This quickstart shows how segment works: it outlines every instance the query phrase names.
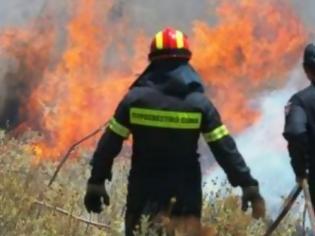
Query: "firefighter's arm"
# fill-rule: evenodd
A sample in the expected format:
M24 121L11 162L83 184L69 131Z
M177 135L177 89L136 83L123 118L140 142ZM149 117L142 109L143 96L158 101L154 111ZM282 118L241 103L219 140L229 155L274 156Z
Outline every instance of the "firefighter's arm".
M88 183L104 183L105 180L111 180L112 174L111 170L112 168L114 158L118 155L121 150L124 139L119 135L118 135L109 128L107 129L100 139L95 152L94 153L91 163L90 163L92 167L91 176Z
M228 130L224 124L222 124L220 116L213 104L212 105L209 101L205 104L202 128L203 135L210 148L214 155L216 160L223 169L227 175L228 179L232 186L239 186L244 187L253 186L257 186L258 182L251 176L250 171L238 149L234 140L230 135Z
M292 97L286 107L285 126L283 135L288 142L288 149L291 159L291 164L295 173L298 178L302 178L306 177L306 160L309 148L307 132L307 117L302 105L296 97Z
M236 145L234 140L229 134L219 140L213 141L208 142L210 148L214 155L216 160L223 169L227 175L228 179L232 186L239 186L244 187L253 186L257 186L258 182L251 176L250 171L244 160L242 156L239 152Z
M250 171L238 149L234 140L231 136L226 126L222 124L220 116L215 107L209 102L208 102L204 111L202 129L204 137L213 153L218 163L224 170L227 175L228 179L232 186L238 186L242 187L242 210L246 211L250 204L252 209L252 216L257 219L265 216L265 202L259 191L258 182L251 176Z
M114 116L112 117L106 130L99 141L91 162L92 169L91 174L91 178L89 179L89 183L104 183L105 179L111 180L112 172L112 167L114 158L119 154L122 148L123 141L128 138L130 132L128 127L129 125L129 115L128 106L125 98L119 105L116 111Z
M106 179L111 180L111 174L113 162L114 158L118 155L121 150L124 139L128 138L129 134L128 124L129 116L127 103L125 98L119 105L116 111L114 117L110 121L108 126L105 132L102 136L98 144L95 152L92 159L91 164L92 168L91 172L91 176L88 181L86 193L84 199L84 203L86 208L88 212L100 213L103 208L103 204L108 205L110 204L110 200L109 196L106 191L104 183Z

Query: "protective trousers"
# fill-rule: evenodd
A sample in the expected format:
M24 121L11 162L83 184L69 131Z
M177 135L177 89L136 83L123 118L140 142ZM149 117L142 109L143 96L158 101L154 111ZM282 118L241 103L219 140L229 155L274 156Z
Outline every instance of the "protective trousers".
M201 174L191 175L187 174L181 173L167 174L158 178L150 179L141 177L129 178L127 201L127 209L125 217L125 224L126 236L133 236L136 226L140 224L142 215L148 216L150 221L155 221L160 216L168 218L194 218L199 222L201 215L202 201L201 178ZM153 228L157 230L161 230L157 222Z

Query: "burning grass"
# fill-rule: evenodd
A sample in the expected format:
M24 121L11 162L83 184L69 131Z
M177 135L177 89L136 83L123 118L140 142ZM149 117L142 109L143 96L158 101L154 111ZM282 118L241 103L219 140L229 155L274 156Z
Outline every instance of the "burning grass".
M31 144L34 134L28 134L18 140L7 137L2 131L0 137L0 235L30 235L34 236L38 235L83 235L123 235L123 221L126 190L126 181L129 165L127 158L121 157L115 162L113 182L108 187L111 198L111 205L105 209L102 214L89 216L83 207L83 198L85 191L85 185L89 174L88 163L89 152L80 151L80 158L68 162L51 188L47 188L48 182L53 173L55 166L52 162L43 162L35 167L31 161L34 156L34 151ZM230 235L262 235L266 226L264 222L253 220L248 214L244 214L240 211L239 198L231 194L230 186L223 182L219 192L212 192L204 197L203 216L202 221L205 228L204 236L211 235L225 236ZM292 214L280 227L275 235L282 236L295 235L297 221ZM140 229L138 235L154 235L148 228L149 223L144 219ZM215 180L212 184L217 184Z

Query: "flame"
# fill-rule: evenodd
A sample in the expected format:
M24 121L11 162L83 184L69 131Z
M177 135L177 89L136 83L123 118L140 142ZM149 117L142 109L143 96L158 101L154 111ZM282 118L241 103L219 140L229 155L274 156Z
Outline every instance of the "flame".
M10 60L15 62L14 69L10 71L6 74L1 86L5 86L9 103L5 110L1 110L0 117L4 113L13 113L13 108L11 106L16 106L17 102L21 109L20 119L23 120L27 119L26 105L28 102L33 90L40 84L46 68L50 61L50 57L52 53L54 40L55 37L52 25L47 20L43 19L42 23L46 26L45 28L39 27L38 22L35 22L25 29L13 28L6 29L0 32L0 45L4 50L2 54Z
M32 46L24 48L32 56L25 58L27 71L35 71L40 62L37 58L44 58L44 65L40 71L40 82L33 86L30 95L24 99L23 113L28 115L22 126L40 131L43 135L42 141L36 144L36 151L41 159L47 158L51 159L58 158L71 145L102 124L111 117L120 99L124 96L135 77L146 65L146 56L149 46L149 37L144 34L141 29L130 29L127 18L111 20L113 1L78 0L73 15L66 28L67 32L66 42L59 56L55 56L54 62L48 60L52 53L52 49L57 50L57 31L54 27L46 34L40 34L34 41L42 42L39 50L31 50ZM233 131L240 131L252 124L259 115L249 102L263 89L279 86L291 69L296 65L307 36L302 24L291 8L283 1L239 1L225 0L217 7L218 24L213 27L202 21L194 22L192 38L194 55L192 63L201 74L208 89L209 96L213 98L225 121ZM25 28L23 34L14 32L15 38L6 41L2 46L7 52L20 59L20 54L13 53L17 43L33 39L22 35L32 34ZM0 31L0 42L4 40L6 34Z
M32 111L29 125L39 130L45 134L44 140L39 145L43 153L48 153L50 157L54 157L58 158L66 148L89 133L95 128L103 124L113 114L115 106L127 90L129 85L132 81L132 74L121 71L108 69L107 71L103 71L103 57L105 53L113 43L113 39L112 35L107 34L105 28L101 25L97 23L101 16L97 12L97 2L93 0L85 0L80 2L73 18L67 27L68 31L68 39L67 46L58 65L53 70L46 73L43 82L33 93L27 110ZM107 11L110 9L110 4L101 9Z
M209 96L213 97L221 112L224 119L233 131L240 131L252 124L260 115L250 102L261 90L268 88L277 88L287 77L288 72L295 66L298 61L307 37L306 30L286 1L241 1L225 0L217 9L218 20L220 24L210 28L205 22L197 21L194 25L194 51L193 64L202 75L209 89Z

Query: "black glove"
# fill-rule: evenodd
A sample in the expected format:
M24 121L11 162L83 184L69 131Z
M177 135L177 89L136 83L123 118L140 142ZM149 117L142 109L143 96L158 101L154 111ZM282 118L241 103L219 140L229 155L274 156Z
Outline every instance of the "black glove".
M249 203L251 203L252 210L252 214L253 218L257 219L260 218L264 218L265 216L265 202L263 198L259 192L259 190L258 186L250 186L248 187L244 187L242 188L243 192L242 201L242 209L243 211L247 211L249 206Z
M87 210L90 214L90 212L99 213L102 211L102 205L104 204L108 206L110 203L109 197L106 191L104 184L96 184L88 183L87 188L86 194L84 199L84 203Z

